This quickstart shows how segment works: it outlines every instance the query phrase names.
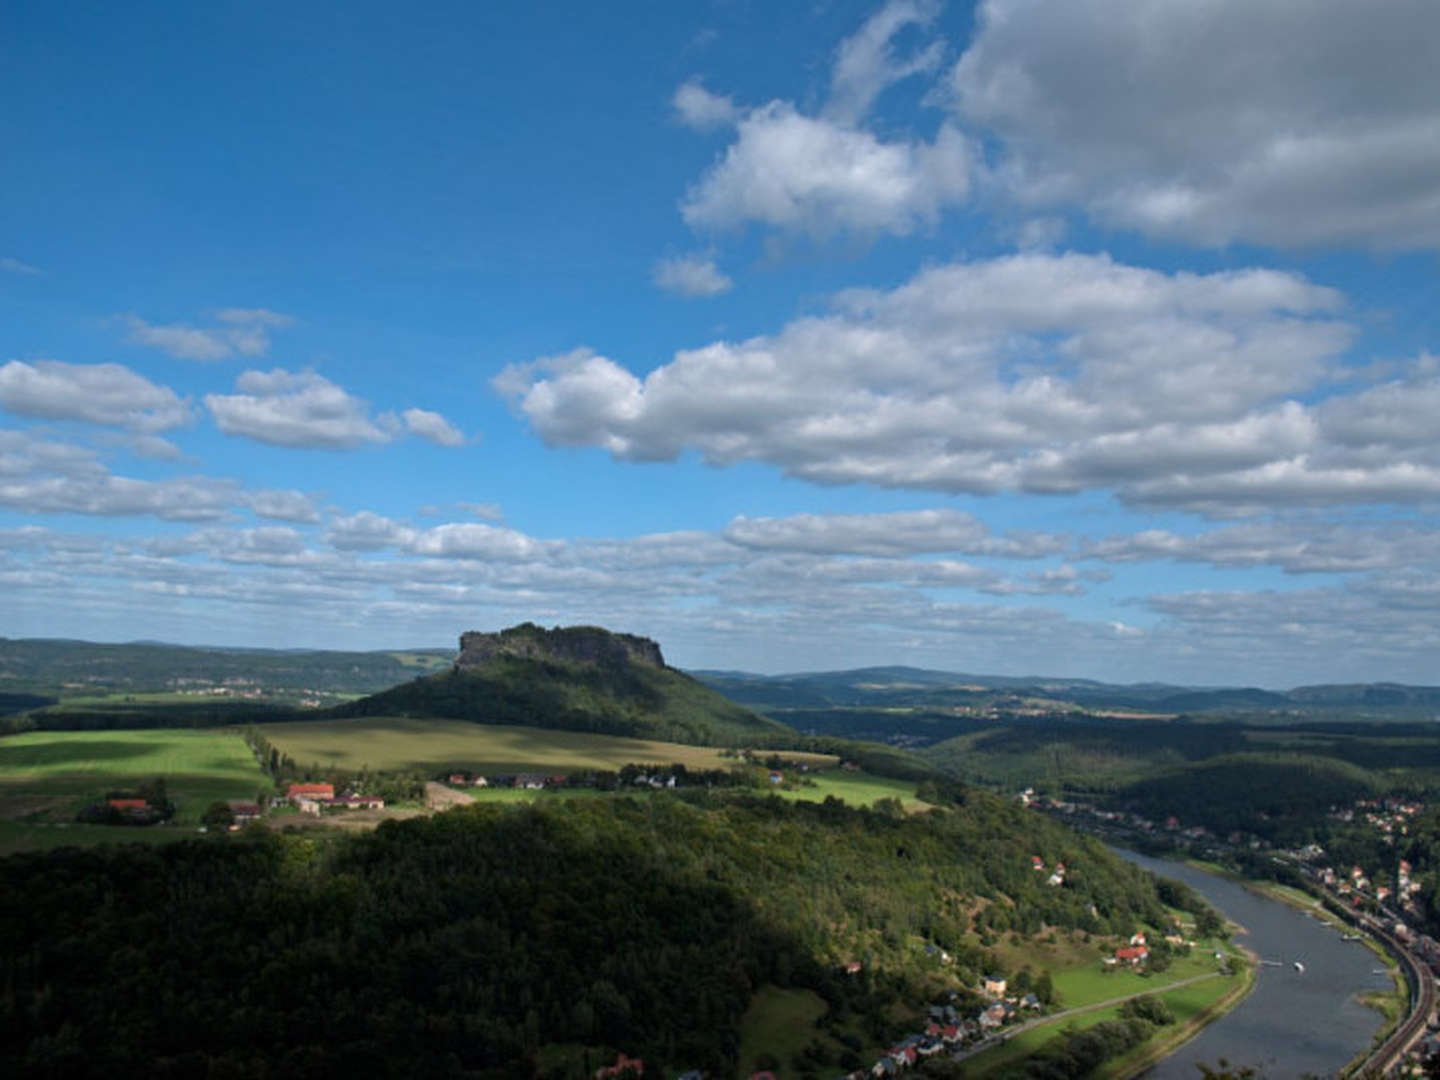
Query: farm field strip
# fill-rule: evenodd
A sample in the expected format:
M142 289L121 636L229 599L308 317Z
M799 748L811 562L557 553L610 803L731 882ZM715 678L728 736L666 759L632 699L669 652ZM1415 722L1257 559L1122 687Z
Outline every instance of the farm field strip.
M322 768L428 771L449 767L474 771L537 772L619 768L627 764L682 764L693 769L725 769L737 763L733 757L723 757L720 749L617 736L507 725L481 725L463 721L385 717L347 720L258 725L258 729L279 750L303 767L315 762ZM836 764L834 756L785 752L784 757L809 761L818 766Z

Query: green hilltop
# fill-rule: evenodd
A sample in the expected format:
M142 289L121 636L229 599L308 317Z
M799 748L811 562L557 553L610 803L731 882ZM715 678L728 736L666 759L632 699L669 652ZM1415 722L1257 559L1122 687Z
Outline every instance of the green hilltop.
M647 738L703 745L752 745L795 734L790 728L733 702L698 681L666 664L655 641L594 627L543 628L527 622L495 634L469 632L461 636L461 649L451 670L419 678L335 708L328 715L343 718L377 716L433 717Z

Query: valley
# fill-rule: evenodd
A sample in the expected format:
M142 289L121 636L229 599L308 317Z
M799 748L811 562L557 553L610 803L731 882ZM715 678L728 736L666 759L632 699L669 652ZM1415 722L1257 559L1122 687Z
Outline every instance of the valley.
M1380 792L1423 785L1428 739L1421 727L1181 721L1138 712L994 716L934 705L935 684L882 684L873 670L851 680L891 703L768 708L769 718L665 667L658 646L591 628L561 632L523 626L499 635L475 635L474 661L427 673L326 709L230 703L240 711L203 714L165 692L137 690L125 701L80 697L13 712L0 746L0 847L17 890L42 890L56 868L43 853L97 844L97 885L153 849L160 878L178 883L210 859L221 878L232 864L303 865L316 899L348 881L371 909L416 844L440 861L513 847L522 833L548 851L564 835L565 862L640 858L636 873L712 890L697 908L742 912L779 952L743 964L745 987L685 1007L709 1015L706 1037L638 992L638 969L596 975L558 997L533 975L496 998L494 965L476 986L495 1024L444 1044L469 1074L587 1075L622 1053L650 1061L649 1071L699 1067L712 1077L769 1072L783 1080L882 1067L932 1076L1038 1076L1055 1061L1086 1062L1085 1075L1124 1076L1170 1051L1246 996L1253 969L1199 895L1127 868L1101 845L1036 811L1081 806L1098 826L1127 814L1142 840L1193 843L1243 820L1266 850L1322 823L1346 853L1344 829L1326 814ZM563 900L563 918L526 930L492 907L467 916L482 941L495 917L524 939L547 940L602 897L580 874L522 884L531 871L494 866L491 887ZM76 812L97 800L149 790L163 777L171 816L152 827L80 824ZM394 933L342 903L334 927L346 934ZM257 824L205 830L217 807L256 806ZM668 939L696 972L720 961L697 944ZM1220 803L1184 799L1191 772L1198 791L1217 790L1210 768L1231 783ZM321 783L337 797L308 803L285 797L294 785ZM357 1001L353 1020L315 1022L332 1033L374 1014ZM270 889L292 894L299 879L265 870ZM329 1060L333 1045L307 1043L311 1060ZM43 941L46 923L12 910ZM96 1030L89 1037L119 1048L115 1032ZM602 1004L612 990L628 1003L622 1012ZM634 1016L655 1014L659 1028L634 1027ZM203 1053L239 1062L219 1043ZM589 929L565 948L601 939ZM511 1014L509 993L531 1005ZM453 911L454 898L423 901Z

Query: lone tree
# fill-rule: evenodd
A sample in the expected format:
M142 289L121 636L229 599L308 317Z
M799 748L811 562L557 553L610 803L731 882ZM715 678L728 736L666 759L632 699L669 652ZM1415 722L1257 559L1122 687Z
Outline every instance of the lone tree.
M234 815L230 806L225 801L216 801L211 803L202 816L202 823L208 828L227 829L234 821Z

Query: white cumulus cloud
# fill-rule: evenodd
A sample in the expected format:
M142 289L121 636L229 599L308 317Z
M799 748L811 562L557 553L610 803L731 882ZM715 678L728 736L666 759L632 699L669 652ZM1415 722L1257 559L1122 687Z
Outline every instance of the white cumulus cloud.
M440 413L416 408L409 408L402 412L401 417L409 433L445 447L458 447L465 444L465 435Z
M203 400L223 433L251 438L270 445L299 448L346 449L370 443L387 443L392 436L370 416L368 404L314 371L294 373L278 367L268 372L249 370L236 379L236 395L208 394Z
M987 0L977 9L977 34L947 80L960 122L991 137L996 145L994 187L1030 203L1077 203L1105 222L1194 243L1217 245L1238 241L1286 246L1355 245L1387 249L1440 248L1440 18L1425 0L1277 0L1273 2L1166 0Z
M1092 255L1030 253L931 267L893 290L852 290L835 296L830 314L793 320L776 334L682 351L641 378L612 359L586 349L506 369L494 382L551 445L593 445L627 461L671 460L692 447L713 465L759 459L818 483L856 483L957 492L1117 490L1124 498L1205 509L1274 500L1390 501L1430 489L1435 436L1422 451L1393 442L1350 458L1326 425L1336 426L1344 396L1338 391L1318 406L1299 399L1328 385L1353 337L1341 294L1290 273L1257 268L1207 274L1159 272Z
M270 349L269 331L291 325L295 321L292 317L265 309L226 308L218 311L215 316L224 326L199 327L181 323L164 325L153 324L132 314L123 317L132 342L160 349L178 358L207 362L219 361L236 354L248 357L264 356Z
M672 104L682 122L697 130L704 131L732 125L739 118L740 112L730 97L712 94L697 80L691 79L677 88L672 98Z
M125 428L147 434L170 430L190 422L190 405L169 388L155 384L120 364L72 364L51 360L33 362L11 361L0 367L0 406L17 415L41 419L72 420Z
M659 260L653 270L653 281L662 290L686 297L710 297L729 291L733 286L733 280L719 269L713 258L701 255L688 255Z

